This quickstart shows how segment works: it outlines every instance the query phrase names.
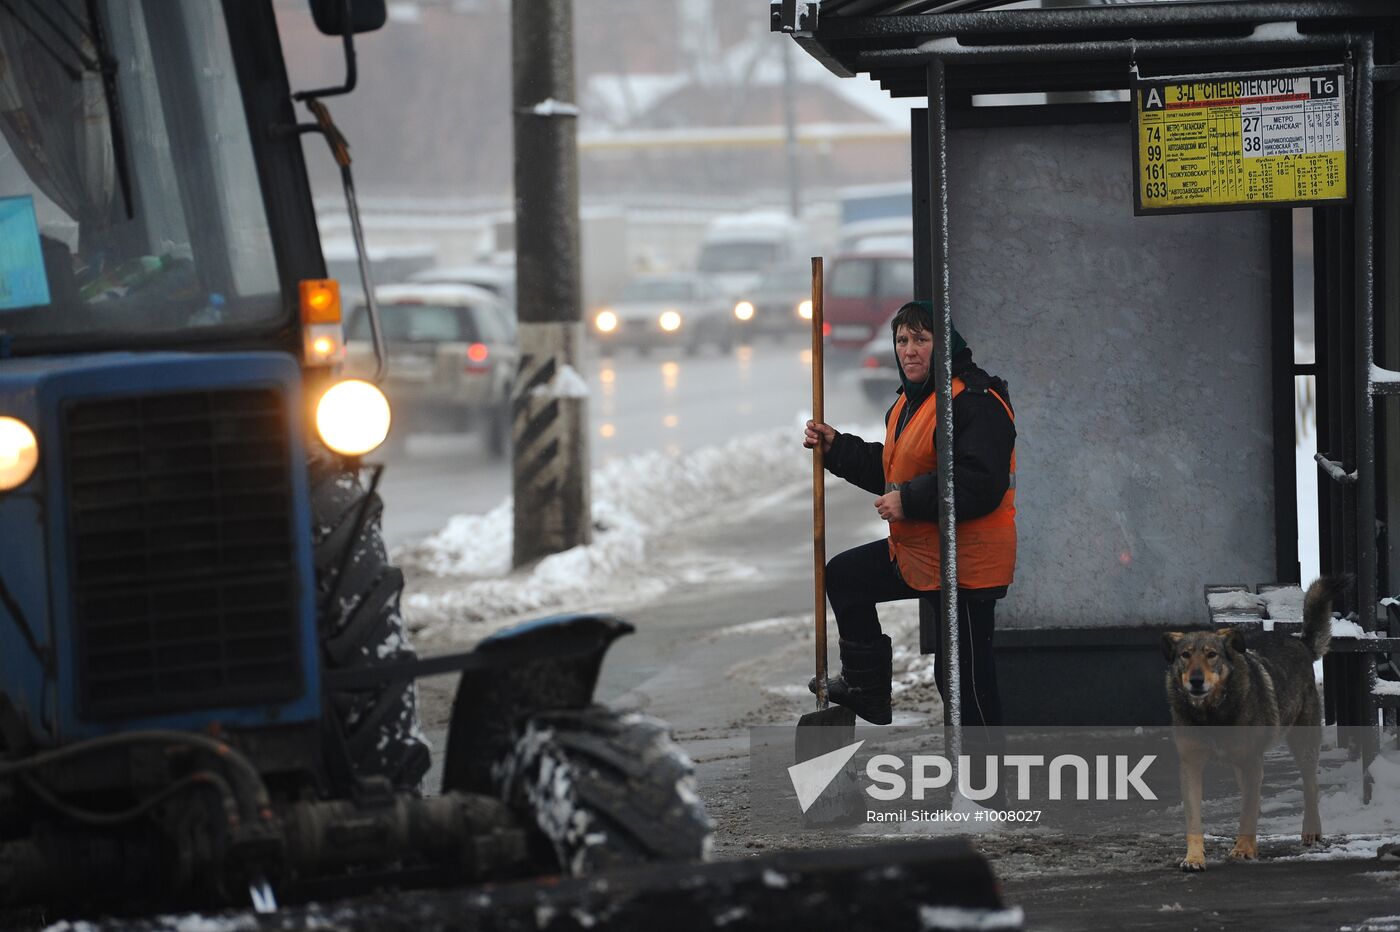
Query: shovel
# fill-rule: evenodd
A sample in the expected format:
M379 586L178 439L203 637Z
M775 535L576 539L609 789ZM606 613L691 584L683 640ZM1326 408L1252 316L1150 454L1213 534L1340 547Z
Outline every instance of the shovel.
M826 629L824 472L823 449L820 443L813 448L813 521L815 597L815 639L816 711L800 716L796 736L796 761L800 763L849 745L854 741L855 713L848 708L830 705L827 690L827 644ZM812 419L818 423L824 422L823 399L823 274L821 257L812 257Z

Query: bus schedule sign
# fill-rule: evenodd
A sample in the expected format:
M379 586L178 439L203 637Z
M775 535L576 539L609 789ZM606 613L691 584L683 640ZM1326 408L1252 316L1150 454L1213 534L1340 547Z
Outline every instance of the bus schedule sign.
M1136 214L1337 203L1349 200L1347 90L1345 66L1292 71L1201 75L1137 79L1132 84L1135 125Z

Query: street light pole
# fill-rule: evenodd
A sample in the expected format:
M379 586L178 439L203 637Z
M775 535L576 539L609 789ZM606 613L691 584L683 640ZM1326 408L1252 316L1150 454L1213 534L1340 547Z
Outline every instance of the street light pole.
M787 181L790 214L795 219L799 218L801 208L796 115L796 95L795 78L790 41L782 41L783 85L783 100L785 135L785 149L787 168Z
M517 295L521 357L512 397L514 530L513 563L517 566L591 541L586 383L576 369L581 339L580 240L572 0L512 0L514 169Z

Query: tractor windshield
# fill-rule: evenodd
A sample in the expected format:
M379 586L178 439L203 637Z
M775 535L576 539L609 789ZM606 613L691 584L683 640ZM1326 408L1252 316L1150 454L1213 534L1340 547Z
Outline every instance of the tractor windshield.
M83 0L11 0L0 5L0 341L16 353L164 342L269 328L283 312L270 232L222 7L218 0L87 2Z

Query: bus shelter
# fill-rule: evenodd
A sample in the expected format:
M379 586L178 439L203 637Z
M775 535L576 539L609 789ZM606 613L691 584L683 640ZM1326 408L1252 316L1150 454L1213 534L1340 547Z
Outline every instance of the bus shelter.
M1316 535L1322 573L1354 573L1357 637L1337 639L1327 675L1328 719L1371 724L1395 699L1374 671L1393 648L1400 542L1387 530L1400 516L1400 65L1396 65L1400 7L1388 0L1190 2L1002 4L924 0L774 0L771 23L839 76L869 75L893 96L927 99L912 115L911 145L917 298L927 299L966 336L980 365L1008 379L1017 415L1020 548L1016 583L998 613L998 661L1008 724L1165 724L1160 631L1209 624L1270 622L1265 610L1226 619L1211 608L1210 588L1268 593L1300 583L1298 538ZM1299 378L1315 378L1319 457L1317 514L1298 515L1295 392ZM925 628L944 620L926 605Z

